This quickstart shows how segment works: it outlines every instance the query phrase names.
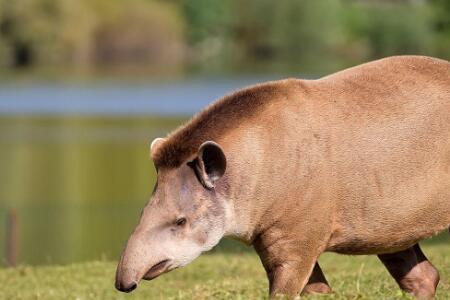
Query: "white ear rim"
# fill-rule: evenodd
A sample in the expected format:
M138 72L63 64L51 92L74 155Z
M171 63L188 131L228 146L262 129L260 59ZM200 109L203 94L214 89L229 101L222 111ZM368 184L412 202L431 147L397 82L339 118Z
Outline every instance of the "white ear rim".
M157 145L163 142L164 142L165 139L163 138L157 137L159 138L156 138L151 142L150 149L152 151L156 149Z
M153 140L150 145L150 155L152 159L154 155L155 154L157 149L165 140L165 138L162 138L158 137Z

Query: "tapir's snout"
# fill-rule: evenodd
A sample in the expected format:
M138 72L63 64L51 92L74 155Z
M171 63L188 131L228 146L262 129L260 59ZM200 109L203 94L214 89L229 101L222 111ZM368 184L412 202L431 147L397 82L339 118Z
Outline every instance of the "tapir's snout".
M142 273L141 269L145 268L145 266L141 266L140 264L136 264L136 260L129 259L129 253L132 256L136 254L134 252L130 253L126 251L131 249L128 246L122 255L116 270L115 283L115 288L122 292L129 293L136 289L138 284L142 276L139 274Z
M170 270L171 270L171 260L166 259L157 263L147 270L143 276L138 275L130 269L126 268L119 264L116 275L115 286L117 290L128 293L132 291L137 288L138 282L142 279L147 280L151 280L157 277Z
M125 284L118 280L116 280L115 286L117 290L118 290L122 292L128 293L133 291L137 287L137 283L133 281L133 282L126 284Z
M117 266L115 282L115 286L118 291L129 293L136 289L138 284L142 279L147 280L151 280L177 267L176 263L166 254L164 254L146 245L143 241L140 230L136 232L130 238Z
M135 272L133 272L128 268L124 268L121 260L118 267L116 272L115 285L116 289L122 292L126 292L127 293L131 292L136 288L139 280L136 275L135 277Z

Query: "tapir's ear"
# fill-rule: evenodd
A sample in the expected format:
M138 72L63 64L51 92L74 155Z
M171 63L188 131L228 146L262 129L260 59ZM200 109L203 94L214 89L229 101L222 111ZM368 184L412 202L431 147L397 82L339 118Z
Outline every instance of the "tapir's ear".
M153 161L154 154L156 153L156 151L158 148L165 140L164 138L156 138L151 142L150 149L150 155Z
M226 168L226 157L221 147L216 143L212 141L207 141L202 144L199 148L197 157L194 161L190 163L190 166L194 168L199 179L204 186L209 189L213 189L217 181L224 175Z

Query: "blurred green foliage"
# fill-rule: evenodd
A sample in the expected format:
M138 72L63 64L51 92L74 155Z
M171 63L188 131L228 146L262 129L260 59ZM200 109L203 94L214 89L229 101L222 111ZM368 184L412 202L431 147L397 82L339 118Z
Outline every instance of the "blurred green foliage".
M2 66L12 68L32 66L86 67L108 65L125 65L130 66L144 64L160 66L181 64L184 44L183 39L183 20L174 5L144 0L131 0L127 1L115 0L19 0L15 1L0 0L0 62Z
M246 1L232 0L71 0L0 0L0 65L5 70L26 67L62 67L67 69L126 68L144 69L150 72L172 72L189 71L222 73L227 72L281 72L322 73L376 58L398 54L421 54L450 59L450 1L446 0L322 0L318 1L298 0L250 0Z

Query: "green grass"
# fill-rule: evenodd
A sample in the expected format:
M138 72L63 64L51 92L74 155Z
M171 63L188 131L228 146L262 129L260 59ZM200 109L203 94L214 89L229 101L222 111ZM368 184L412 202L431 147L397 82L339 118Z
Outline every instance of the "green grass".
M267 282L265 274L257 256L253 252L233 253L224 253L216 252L202 256L186 267L162 276L150 282L142 282L136 291L130 294L119 293L113 288L116 262L93 262L62 266L41 266L37 267L23 266L13 269L0 269L0 299L75 299L79 300L90 299L197 299L267 299ZM308 296L307 299L411 299L401 292L376 257L370 256L359 256L353 257L326 253L320 259L321 265L334 291L330 296ZM427 244L422 247L430 259L440 271L441 281L438 288L437 299L450 299L450 258L448 245L441 244Z

